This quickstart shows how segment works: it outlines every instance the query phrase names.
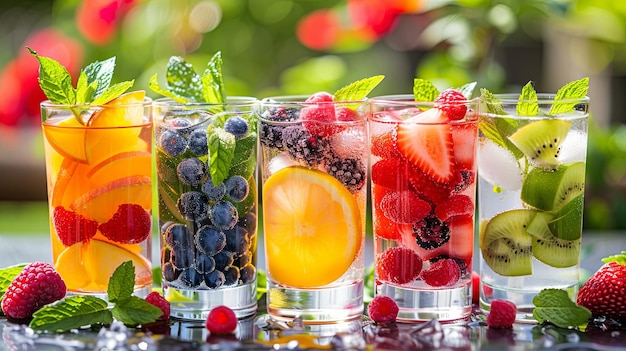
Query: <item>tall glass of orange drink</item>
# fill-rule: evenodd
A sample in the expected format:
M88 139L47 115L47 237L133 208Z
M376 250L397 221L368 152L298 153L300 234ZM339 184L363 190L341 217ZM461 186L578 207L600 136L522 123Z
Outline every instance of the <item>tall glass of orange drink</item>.
M301 317L308 324L335 322L357 318L363 313L363 289L367 162L367 105L362 101L335 101L335 97L327 93L317 93L310 96L293 96L268 98L261 101L258 110L261 154L263 221L267 276L267 309L272 318L288 320Z
M53 264L65 282L70 293L105 295L109 279L115 269L124 261L132 261L135 269L135 292L140 296L148 293L152 284L151 265L152 191L152 138L151 103L143 91L132 91L103 104L64 105L46 101L41 103L42 125L44 139Z

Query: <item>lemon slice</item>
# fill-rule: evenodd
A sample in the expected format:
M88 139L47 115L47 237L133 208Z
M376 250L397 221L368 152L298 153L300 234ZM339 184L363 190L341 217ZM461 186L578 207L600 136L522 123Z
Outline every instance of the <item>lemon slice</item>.
M363 239L361 216L357 202L349 191L335 178L323 172L300 167L287 167L270 176L263 186L263 202L264 224L268 270L273 279L281 284L300 288L325 286L340 278L351 265L358 253Z

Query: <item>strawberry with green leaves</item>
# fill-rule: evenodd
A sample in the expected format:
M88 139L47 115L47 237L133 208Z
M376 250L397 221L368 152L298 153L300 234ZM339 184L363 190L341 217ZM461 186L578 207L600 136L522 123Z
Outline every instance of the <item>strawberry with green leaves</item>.
M626 318L626 302L623 300L626 295L626 250L620 254L608 257L603 259L604 265L590 277L588 281L582 286L578 294L577 299L578 304L587 308L595 315L600 315L613 318L621 319Z

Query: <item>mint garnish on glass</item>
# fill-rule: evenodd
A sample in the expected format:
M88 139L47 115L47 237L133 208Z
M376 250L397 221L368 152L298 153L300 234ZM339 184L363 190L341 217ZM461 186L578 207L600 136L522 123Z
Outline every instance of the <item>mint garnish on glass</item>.
M413 92L414 96L416 102L434 102L441 93L441 91L431 82L425 79L419 78L414 78ZM466 99L470 99L472 96L475 88L477 84L476 82L470 82L458 88L453 89L458 91L464 95Z
M55 60L48 57L40 56L31 48L27 48L32 55L38 60L40 64L38 81L41 88L48 99L54 104L67 105L86 105L88 104L99 105L105 104L121 95L133 86L134 80L126 81L111 85L112 78L114 71L116 58L112 57L103 61L97 61L90 64L81 70L75 89L72 84L72 77L65 67ZM73 108L72 110L77 120L84 126L85 122L81 116L82 108Z

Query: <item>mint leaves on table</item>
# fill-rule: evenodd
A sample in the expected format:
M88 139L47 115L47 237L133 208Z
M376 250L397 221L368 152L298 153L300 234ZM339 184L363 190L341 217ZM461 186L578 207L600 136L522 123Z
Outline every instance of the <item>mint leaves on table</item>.
M33 329L39 331L66 331L90 325L109 324L115 319L127 325L131 326L150 323L155 321L161 316L162 312L159 308L136 296L132 296L135 279L135 269L131 261L126 261L115 270L110 279L107 291L109 302L114 304L111 308L105 300L93 296L81 295L68 297L56 303L45 306L33 314L33 318L29 325Z
M133 86L134 80L119 83L111 85L112 78L114 71L116 58L112 57L103 61L97 61L90 64L81 70L75 89L72 84L72 77L65 67L55 60L51 58L38 55L33 49L27 48L32 55L38 60L40 65L38 81L41 88L48 99L54 104L67 105L78 105L91 104L98 105L105 104L121 95ZM82 124L86 124L80 115L80 109L73 109L76 119Z
M576 327L585 324L591 316L591 312L586 308L578 305L570 299L566 291L558 289L544 289L532 299L535 306L533 312L533 316L539 323L548 322L562 328Z

